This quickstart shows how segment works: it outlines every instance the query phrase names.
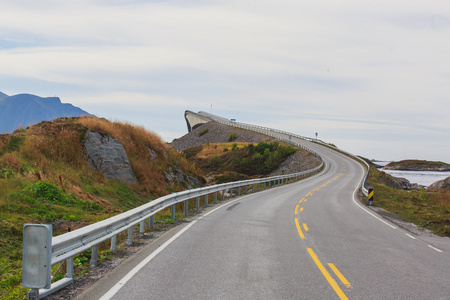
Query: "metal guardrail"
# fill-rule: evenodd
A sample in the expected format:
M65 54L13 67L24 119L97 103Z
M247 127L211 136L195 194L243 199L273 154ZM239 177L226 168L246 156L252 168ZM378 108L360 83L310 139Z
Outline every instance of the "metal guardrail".
M281 138L273 134L268 133L267 131L274 132L312 142L318 143L328 147L332 147L331 146L320 140L303 136L302 136L284 131L261 126L238 122L234 121L224 120L223 118L207 113L203 112L199 112L200 114L204 114L219 123L243 129L251 130L257 132L273 137L280 139ZM364 180L361 186L361 190L364 195L368 198L368 191L370 187L367 182L370 174L370 167L365 160L346 151L335 147L337 151L341 152L349 156L363 164L367 169L366 176L365 174ZM322 160L322 158L316 153L310 149L301 145L297 144L295 145L314 154ZM291 142L290 140L286 139L281 139L287 142Z
M50 284L48 281L44 286L22 285L32 288L29 294L29 299L40 299L61 289L74 282L73 265L73 257L92 248L91 267L95 267L97 261L98 245L106 240L111 239L111 248L115 251L117 235L122 232L128 229L128 243L131 244L133 234L132 227L140 223L140 233L143 233L144 229L145 220L150 219L150 223L154 222L153 218L156 213L171 206L172 219L175 219L175 205L184 201L186 215L187 213L188 200L197 198L197 210L199 203L200 196L205 196L205 205L207 205L208 195L213 194L216 202L218 192L222 192L223 198L226 190L237 190L239 195L241 195L241 191L244 187L246 193L250 185L253 192L256 185L260 189L262 185L271 187L279 185L291 180L297 180L320 171L324 166L324 161L317 153L301 145L274 135L272 136L306 150L312 153L321 159L320 165L313 169L306 171L289 174L257 179L239 181L211 186L174 193L157 199L141 206L113 217L55 237L50 236L51 252L48 263L52 266L66 262L67 266L67 272L64 278ZM33 247L33 245L24 245L24 252L32 252L37 249L31 249L31 251L25 251L25 247ZM33 224L25 224L25 226L40 226ZM34 280L23 280L23 283ZM259 131L255 128L250 130ZM41 288L49 286L51 288Z

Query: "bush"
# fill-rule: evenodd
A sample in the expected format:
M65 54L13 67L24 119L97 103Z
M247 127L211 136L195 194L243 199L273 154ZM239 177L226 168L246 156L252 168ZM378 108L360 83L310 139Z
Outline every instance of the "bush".
M237 138L237 137L236 133L231 133L228 138L228 141L231 142L235 141Z
M208 132L210 130L207 128L205 129L200 131L198 134L199 137L202 136Z

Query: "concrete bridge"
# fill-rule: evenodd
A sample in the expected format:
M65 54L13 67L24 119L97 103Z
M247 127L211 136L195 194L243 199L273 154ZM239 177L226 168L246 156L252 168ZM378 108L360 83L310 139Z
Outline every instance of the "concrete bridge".
M210 114L206 112L200 111L197 113L193 112L189 110L185 110L185 118L187 125L189 133L190 132L194 129L203 124L213 121L218 118L223 119L223 120L228 122L229 120L225 118L223 118Z

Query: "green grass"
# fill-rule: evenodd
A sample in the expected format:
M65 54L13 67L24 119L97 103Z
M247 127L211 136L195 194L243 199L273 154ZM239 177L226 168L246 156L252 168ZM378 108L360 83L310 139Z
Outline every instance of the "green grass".
M423 228L431 230L434 234L450 237L450 191L430 192L424 189L417 191L407 191L387 186L379 183L382 176L381 172L374 168L371 168L371 172L368 183L374 187L374 205L381 207L387 211L395 214L405 221L413 223Z

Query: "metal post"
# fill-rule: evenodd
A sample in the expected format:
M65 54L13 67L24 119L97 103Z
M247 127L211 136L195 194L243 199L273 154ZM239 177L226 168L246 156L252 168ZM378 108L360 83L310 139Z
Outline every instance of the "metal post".
M238 190L238 196L242 195L241 194L241 188L239 185Z
M111 251L115 252L116 250L117 239L117 235L116 235L112 237L111 240L111 244L110 251Z
M132 245L133 243L133 230L131 226L129 229L128 227L128 238L127 243L128 245Z
M90 268L95 268L97 264L98 252L98 245L96 245L92 247L92 251L90 264Z
M37 288L33 288L28 292L27 299L30 300L38 300L39 298L39 289Z
M252 194L254 191L254 184L252 184Z
M185 200L184 203L184 213L186 217L188 214L188 201L190 200Z
M140 224L140 230L139 234L141 238L142 237L144 236L145 229L145 225L144 221L141 221Z
M217 203L217 190L214 195L214 203Z
M69 278L73 279L74 277L74 259L73 257L66 259L66 266L67 270L66 273L65 278Z
M246 184L245 189L245 194L249 193L248 192L248 186Z
M171 219L174 220L175 220L175 204L171 206Z
M198 213L200 209L200 197L197 197L196 200L196 207Z
M266 182L264 182L263 186L263 190L267 189L266 188Z
M208 195L209 194L205 195L205 207L209 206L208 205Z
M225 190L222 190L222 200L224 200L225 196Z
M153 214L149 219L150 227L151 228L153 228L155 223L155 219Z

